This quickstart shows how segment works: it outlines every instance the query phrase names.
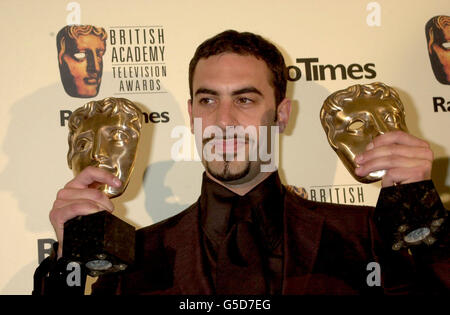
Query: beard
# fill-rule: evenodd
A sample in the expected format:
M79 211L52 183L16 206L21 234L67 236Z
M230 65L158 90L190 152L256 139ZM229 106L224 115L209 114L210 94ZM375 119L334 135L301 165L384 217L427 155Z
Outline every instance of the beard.
M227 152L227 149L222 150L220 147L223 144L219 142L219 151L215 146L207 148L207 159L203 150L208 143L215 138L216 135L213 131L214 137L202 138L202 150L201 155L203 164L208 173L217 180L231 184L241 184L249 181L255 178L261 172L261 161L258 155L260 143L259 142L260 133L245 130L250 126L237 130L235 134L227 133L228 130L222 130L222 135L226 134L222 141L234 139L240 143L233 151ZM258 127L264 126L269 128L275 124L276 113L270 111ZM222 155L222 159L212 159L210 154L215 155L216 153ZM266 136L264 141L270 141L272 137ZM242 146L242 142L245 138L245 146ZM270 147L270 142L264 145Z
M206 169L214 178L222 182L231 182L238 181L244 178L249 174L253 164L249 161L248 152L248 145L242 146L242 144L239 148L235 148L236 152L217 152L218 148L214 146L211 153L216 152L220 158L206 159L203 162ZM208 138L203 140L203 144L204 146L214 138ZM234 136L231 140L237 141L238 137L242 143L244 138ZM254 142L249 140L249 138L246 134L245 139L245 143Z
M239 180L243 178L249 174L251 168L250 161L213 161L209 162L205 162L207 171L215 178L220 181L225 182L229 182Z

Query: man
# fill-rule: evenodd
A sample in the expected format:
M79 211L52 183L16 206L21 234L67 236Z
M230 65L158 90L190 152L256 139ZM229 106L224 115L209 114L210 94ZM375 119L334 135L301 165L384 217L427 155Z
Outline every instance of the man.
M58 32L57 39L58 60L61 78L65 90L67 94L73 97L86 98L94 97L98 94L101 82L103 66L103 58L106 48L106 41L107 35L105 30L91 25L67 25Z
M429 20L425 27L426 31L427 45L431 63L436 79L443 84L450 84L450 16L440 15L442 16L436 16Z
M421 266L418 271L405 251L392 253L391 249L385 250L375 228L374 209L369 207L353 207L312 202L301 198L282 185L277 172L260 172L261 162L257 159L252 161L247 154L244 161L229 159L209 161L202 155L205 170L200 199L188 209L173 217L136 232L136 265L123 274L104 275L93 287L93 293L102 294L347 294L379 291L368 286L366 280L368 262L380 261L384 279L383 286L385 292L396 289L407 292L419 288L442 287L434 275L423 282ZM190 64L190 84L191 98L187 104L192 128L196 118L201 118L203 131L211 125L223 130L228 126L278 126L282 133L288 122L291 104L286 97L286 67L281 53L270 43L258 35L226 31L206 41L199 46ZM403 132L396 132L375 138L370 147L360 158L360 176L384 168L395 182L406 183L430 178L432 154L427 143ZM114 175L89 166L59 191L50 218L57 235L62 235L64 222L78 215L83 215L105 209L113 211L112 203L88 186L95 182L119 186ZM232 155L240 148L249 146L250 139L238 135L230 139L204 137L203 147L214 140L213 151L217 150L224 155ZM438 271L449 266L444 258L442 267L437 266Z

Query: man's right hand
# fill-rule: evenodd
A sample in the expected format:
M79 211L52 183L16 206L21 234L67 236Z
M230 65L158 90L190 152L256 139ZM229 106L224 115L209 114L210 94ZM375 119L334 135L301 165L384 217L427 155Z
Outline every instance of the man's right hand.
M86 215L105 210L112 212L114 209L114 205L104 193L97 189L91 188L94 184L106 184L115 187L121 187L121 181L108 171L96 167L88 166L74 178L65 185L64 188L58 191L57 196L49 215L50 221L55 231L57 239L59 243L58 250L58 258L62 257L64 223L73 218L80 215Z

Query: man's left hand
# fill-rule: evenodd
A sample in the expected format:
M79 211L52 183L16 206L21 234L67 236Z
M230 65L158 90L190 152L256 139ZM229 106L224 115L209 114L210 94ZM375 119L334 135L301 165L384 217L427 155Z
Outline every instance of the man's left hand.
M376 137L366 148L366 151L355 158L356 163L360 166L355 169L356 174L363 177L374 171L387 170L382 181L382 187L387 187L396 184L403 184L421 181L431 179L431 173L433 158L433 153L430 148L430 146L427 142L402 131L394 131Z

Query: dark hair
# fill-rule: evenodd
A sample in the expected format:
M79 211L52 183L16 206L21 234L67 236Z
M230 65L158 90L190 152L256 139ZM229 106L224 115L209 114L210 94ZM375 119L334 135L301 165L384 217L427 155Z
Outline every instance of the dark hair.
M195 69L200 59L225 53L235 53L241 55L248 55L253 56L264 61L267 65L272 74L271 84L274 88L276 107L285 98L287 82L287 71L284 59L280 51L271 43L262 37L258 35L248 32L238 32L234 30L227 30L205 41L197 48L195 53L189 64L189 79L190 97L193 98L193 78Z

